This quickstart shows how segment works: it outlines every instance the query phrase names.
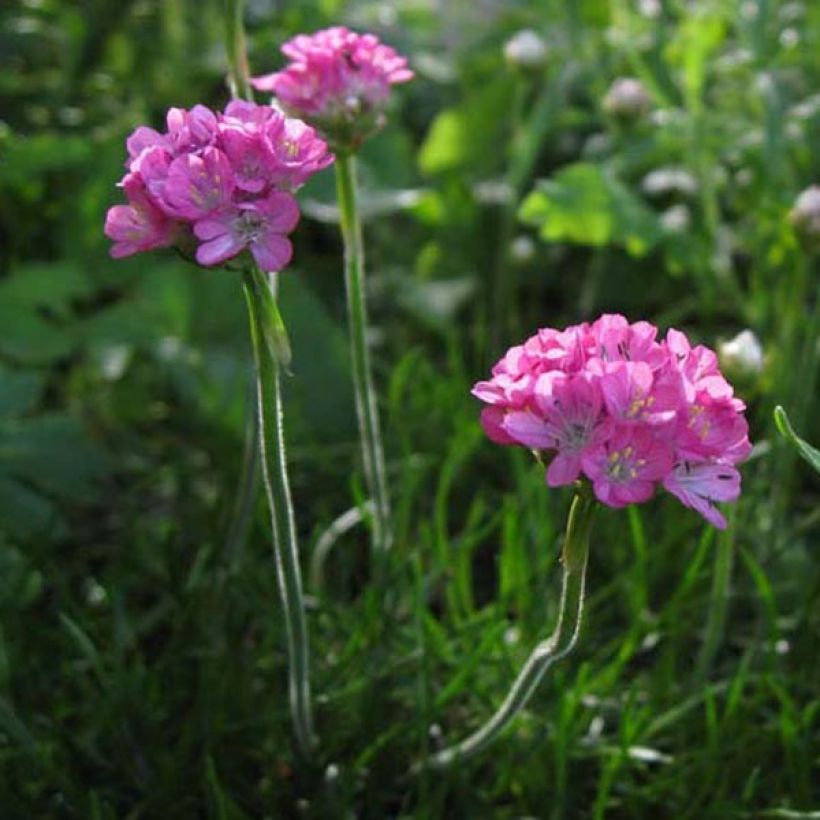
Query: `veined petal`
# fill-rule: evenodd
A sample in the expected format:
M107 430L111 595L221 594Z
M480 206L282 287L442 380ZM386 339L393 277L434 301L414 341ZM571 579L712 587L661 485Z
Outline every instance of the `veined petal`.
M238 238L228 232L223 234L201 244L197 249L196 258L199 263L206 266L211 266L219 264L235 256L243 250L245 246Z

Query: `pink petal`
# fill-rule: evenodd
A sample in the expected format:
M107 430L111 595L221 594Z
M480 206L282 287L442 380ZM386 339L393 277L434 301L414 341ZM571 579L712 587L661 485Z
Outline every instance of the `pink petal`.
M222 235L200 244L196 253L196 258L199 263L206 266L211 266L219 264L235 256L243 250L245 246L236 237L229 233L223 233Z
M568 454L559 452L552 461L549 466L546 476L547 482L550 487L554 487L565 486L574 482L579 476L581 468L581 459L579 454Z
M510 412L506 416L502 424L503 431L514 440L521 444L534 449L547 449L555 447L555 440L543 418L537 416L530 412Z
M280 271L286 267L292 258L292 245L288 239L278 234L271 233L251 243L250 250L262 270L269 273Z

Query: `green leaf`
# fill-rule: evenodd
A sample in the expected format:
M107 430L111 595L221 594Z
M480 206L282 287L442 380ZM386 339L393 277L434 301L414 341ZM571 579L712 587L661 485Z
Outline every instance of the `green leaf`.
M0 282L0 301L13 303L19 307L42 308L62 317L68 312L72 301L87 296L96 288L83 271L69 261L59 263L32 263L20 268L11 276Z
M814 470L820 473L820 451L806 442L796 434L783 407L778 405L774 411L774 419L777 427L782 436L788 440L795 448L802 457L812 466Z
M52 414L19 421L8 425L0 431L0 462L2 475L20 480L46 493L69 499L83 500L92 494L98 481L106 471L107 461L104 451L90 436L78 420L63 414Z
M643 256L661 239L662 233L657 217L630 189L601 167L590 163L576 163L560 170L553 178L539 182L535 190L526 197L518 214L522 221L539 228L540 236L547 241L563 241L592 246L621 245L633 256Z
M419 152L419 167L424 174L435 174L467 166L486 169L487 159L498 159L498 138L507 120L506 114L511 96L509 77L489 85L462 105L442 111L433 121Z
M0 364L0 422L5 418L19 416L29 412L37 405L43 389L44 381L43 375L37 372L27 370L21 371L9 369Z

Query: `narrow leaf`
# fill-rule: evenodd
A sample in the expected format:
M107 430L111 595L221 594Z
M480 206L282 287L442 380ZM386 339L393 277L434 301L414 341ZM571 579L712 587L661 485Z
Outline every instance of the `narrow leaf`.
M777 427L782 436L788 440L795 448L802 457L812 466L814 470L820 473L820 450L810 445L796 434L783 407L778 405L774 411L774 419Z

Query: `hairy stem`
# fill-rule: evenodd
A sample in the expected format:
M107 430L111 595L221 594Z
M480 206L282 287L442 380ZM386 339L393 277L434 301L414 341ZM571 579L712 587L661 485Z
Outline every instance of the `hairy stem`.
M294 514L289 485L286 462L279 364L273 347L266 335L265 324L275 309L275 294L268 277L254 266L244 273L243 283L249 314L251 337L256 368L259 429L259 444L262 458L263 480L270 510L277 580L283 605L289 667L289 695L293 722L298 745L306 755L316 744L312 720L308 635Z
M355 158L350 155L339 155L335 162L338 204L344 245L344 264L355 398L366 483L374 505L373 520L373 547L375 554L388 551L391 542L390 521L390 506L375 392L373 388L366 337L367 323L364 277L364 247L356 197L356 177Z
M435 769L445 769L455 763L479 754L501 734L526 705L547 670L553 663L569 654L576 644L582 620L586 571L590 537L596 503L588 488L584 487L577 491L570 510L562 555L563 575L558 620L551 636L537 645L528 658L498 710L482 727L462 741L435 754L426 761L426 766Z

